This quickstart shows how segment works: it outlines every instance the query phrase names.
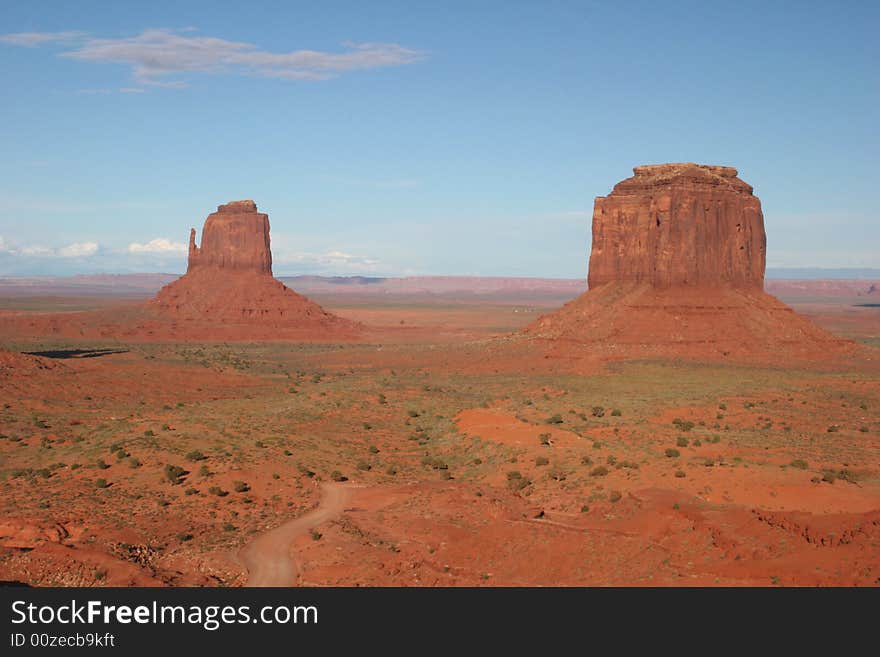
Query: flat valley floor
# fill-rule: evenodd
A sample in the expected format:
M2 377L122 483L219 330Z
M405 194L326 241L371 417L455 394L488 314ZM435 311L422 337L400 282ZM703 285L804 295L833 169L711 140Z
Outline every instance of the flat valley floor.
M43 586L239 586L244 584L378 586L795 586L880 584L880 307L854 299L802 299L793 307L830 331L872 347L873 356L850 367L674 361L605 361L574 369L522 346L508 348L504 337L554 308L530 300L406 296L377 299L330 295L314 298L330 311L365 323L371 332L363 340L336 344L277 342L192 343L99 341L3 334L0 347L12 352L0 366L0 580ZM17 296L0 300L0 314L34 314L114 308L132 301Z

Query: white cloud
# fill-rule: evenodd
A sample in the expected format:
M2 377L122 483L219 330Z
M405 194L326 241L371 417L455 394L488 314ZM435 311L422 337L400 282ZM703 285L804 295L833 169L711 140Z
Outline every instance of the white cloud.
M76 42L75 47L60 54L64 57L89 61L120 63L131 67L135 82L141 86L184 87L187 83L178 79L169 80L168 76L196 73L207 74L238 74L298 80L324 80L345 72L409 64L423 59L426 53L391 43L345 43L343 52L328 52L302 49L276 53L263 50L252 44L219 38L191 35L191 30L147 29L136 36L123 38L95 38L76 32L0 34L0 42L27 47L56 42ZM129 94L134 87L125 87L121 90Z
M40 257L45 256L54 256L55 250L51 248L39 245L29 245L13 251L13 253L28 256Z
M97 253L99 247L97 243L93 242L84 242L80 243L75 243L62 247L57 250L57 254L59 257L68 258L89 257Z
M80 258L94 256L99 250L99 245L95 242L84 242L74 243L58 248L54 248L41 245L31 245L19 246L9 243L0 235L0 254L14 256L36 258Z
M73 31L64 31L60 32L36 32L16 33L0 35L0 43L25 47L33 47L49 43L56 42L66 43L78 41L86 37L85 32Z
M336 250L332 250L324 253L290 252L281 251L272 257L274 263L280 265L291 265L302 271L321 273L343 273L350 272L363 273L376 271L381 264L379 260L371 257L359 256Z
M143 244L134 242L129 244L127 248L129 253L172 254L183 254L187 253L188 249L187 245L179 242L173 242L166 238L157 238Z

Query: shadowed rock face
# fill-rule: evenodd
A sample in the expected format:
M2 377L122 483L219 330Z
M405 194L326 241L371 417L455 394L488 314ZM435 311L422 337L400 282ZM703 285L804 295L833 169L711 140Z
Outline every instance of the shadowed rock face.
M593 239L589 265L588 286L592 288L612 282L646 284L659 288L680 286L727 287L762 289L765 269L766 238L760 201L752 193L752 187L738 178L736 168L684 163L640 166L634 168L634 176L619 182L608 196L595 198L592 231Z
M207 217L202 233L202 243L200 247L195 244L196 231L192 228L190 236L188 266L188 273L200 268L215 268L231 270L244 270L262 273L272 274L272 262L271 258L268 215L257 211L257 207L253 200L241 200L218 206L218 210Z

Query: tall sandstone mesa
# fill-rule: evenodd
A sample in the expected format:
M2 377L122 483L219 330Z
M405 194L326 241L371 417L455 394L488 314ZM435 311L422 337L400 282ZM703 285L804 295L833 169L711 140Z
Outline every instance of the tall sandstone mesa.
M734 168L690 163L635 166L634 176L618 183L607 197L596 197L592 224L593 238L589 262L588 291L556 312L543 317L524 329L524 337L550 341L549 356L563 358L574 353L611 359L657 357L722 359L773 362L785 357L813 361L853 353L855 345L834 336L794 313L789 307L763 291L766 255L766 238L760 201Z
M175 320L183 320L199 334L219 332L233 333L239 337L288 337L292 333L307 333L311 331L318 337L326 337L334 332L351 333L359 330L360 324L333 315L305 297L295 292L273 277L269 219L267 214L259 212L253 200L240 200L221 205L205 220L200 247L196 243L196 231L192 228L190 236L187 274L161 289L149 305L162 315Z
M730 285L736 287L762 289L765 269L766 239L760 201L753 194L752 187L739 179L735 168L684 163L640 166L634 168L634 176L618 183L609 196L595 198L592 230L593 240L589 266L588 284L591 289L610 282L647 283L655 287Z
M202 233L202 247L196 246L196 230L192 227L190 235L188 265L187 271L191 272L199 268L213 267L225 270L247 270L272 275L272 262L269 232L270 228L267 214L258 212L255 202L251 200L234 201L218 207L217 211L207 217Z

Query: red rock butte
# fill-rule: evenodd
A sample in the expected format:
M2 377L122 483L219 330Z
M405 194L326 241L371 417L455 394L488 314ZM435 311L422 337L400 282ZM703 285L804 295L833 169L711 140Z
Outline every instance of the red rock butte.
M607 358L686 357L773 361L783 358L818 360L854 352L856 345L833 335L794 313L789 307L763 291L766 254L766 238L760 201L734 168L688 163L635 166L634 176L619 182L608 196L595 198L587 292L552 314L540 318L523 331L527 337L553 340L555 354L563 358L566 345Z
M682 285L723 285L761 289L764 281L766 242L760 200L752 194L752 187L739 179L735 168L684 163L634 167L634 176L618 183L608 197L596 197L592 228L593 242L589 265L588 286L592 288L610 282L647 283L655 287L672 287Z
M253 200L242 200L220 205L216 211L207 217L203 228L201 246L196 246L196 230L191 229L187 273L165 287L149 302L149 306L163 316L186 321L190 324L209 323L215 328L225 327L239 332L241 337L266 337L259 327L277 329L279 337L284 337L286 328L296 331L317 330L322 336L328 331L350 333L359 329L360 325L327 312L317 304L289 288L273 277L268 214L258 212Z

